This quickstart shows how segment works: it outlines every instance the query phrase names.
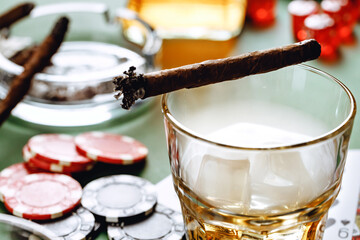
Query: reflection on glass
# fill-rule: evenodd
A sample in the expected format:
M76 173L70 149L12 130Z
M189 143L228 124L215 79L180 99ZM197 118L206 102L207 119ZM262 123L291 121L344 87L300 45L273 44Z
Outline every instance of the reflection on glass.
M246 77L241 79L189 90L177 91L164 96L162 102L170 161L175 188L180 200L187 231L187 239L288 240L318 240L322 238L328 210L338 193L344 167L350 135L355 115L355 101L352 95L339 81L324 73L310 67L301 65L284 68L273 72Z

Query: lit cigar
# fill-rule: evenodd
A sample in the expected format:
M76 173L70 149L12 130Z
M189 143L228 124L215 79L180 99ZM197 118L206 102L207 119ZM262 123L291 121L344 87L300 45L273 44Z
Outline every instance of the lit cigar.
M271 71L318 58L321 52L320 44L314 40L306 40L301 42L267 50L251 52L237 56L214 60L210 60L199 63L187 65L175 68L143 74L135 74L135 67L131 67L128 71L124 72L124 76L114 78L115 90L119 92L114 97L119 98L123 95L122 104L123 109L128 109L134 104L137 99L142 99L163 94L185 88L192 88L241 78L247 76Z

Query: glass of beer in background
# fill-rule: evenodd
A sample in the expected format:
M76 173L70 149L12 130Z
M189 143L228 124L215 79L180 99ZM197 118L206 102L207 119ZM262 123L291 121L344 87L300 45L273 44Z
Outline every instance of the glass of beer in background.
M137 12L141 18L148 22L157 32L163 40L163 53L160 62L163 68L168 68L215 58L222 58L228 56L232 50L236 42L235 37L239 35L243 27L245 19L247 0L129 0L128 4L128 8ZM125 31L131 27L131 25L125 27Z
M295 65L271 72L189 90L177 91L163 96L162 101L169 156L175 189L180 200L187 233L187 239L300 240L318 240L322 238L328 210L339 192L349 141L356 110L355 101L351 93L341 82L326 73L305 65Z

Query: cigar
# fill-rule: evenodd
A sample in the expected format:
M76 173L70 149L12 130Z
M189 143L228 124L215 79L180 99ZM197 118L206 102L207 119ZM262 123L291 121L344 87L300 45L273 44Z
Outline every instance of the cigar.
M8 118L12 110L23 98L27 93L31 86L32 79L35 74L42 71L45 67L49 65L51 57L55 54L63 41L68 27L69 21L67 17L61 17L56 23L51 32L36 49L32 54L29 59L25 62L23 66L24 70L21 74L15 77L12 83L6 96L0 103L0 125Z
M29 60L33 53L37 50L38 46L36 45L34 45L24 49L17 52L12 56L8 59L18 65L22 66Z
M132 67L122 75L114 78L115 91L118 91L114 97L118 99L123 96L121 105L124 109L128 109L134 104L137 99L142 99L163 94L185 88L192 88L241 78L246 76L263 73L276 70L284 67L300 63L318 58L321 52L320 44L315 40L311 39L277 48L247 53L237 56L214 60L208 60L203 62L192 64L170 69L143 74L135 74L135 67Z
M7 28L12 24L24 17L29 15L32 10L35 6L33 3L27 2L25 3L23 3L16 6L4 13L0 15L0 29L5 28Z

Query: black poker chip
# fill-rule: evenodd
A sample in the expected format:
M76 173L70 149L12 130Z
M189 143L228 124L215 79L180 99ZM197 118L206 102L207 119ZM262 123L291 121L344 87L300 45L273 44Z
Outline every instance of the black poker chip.
M103 177L92 181L85 186L83 190L83 194L81 202L82 206L91 211L98 219L103 220L109 223L115 223L122 222L126 223L135 222L147 217L149 215L154 211L157 201L157 195L155 186L145 179L130 175L122 174L120 175L115 175Z
M52 221L42 222L40 224L51 231L57 236L59 240L86 240L90 239L90 237L94 229L95 225L95 218L93 214L89 211L82 207L80 207L70 215Z
M107 232L109 240L147 240L151 239L166 240L180 240L184 238L185 234L183 219L181 213L175 211L159 204L158 204L153 214L147 218L139 222L131 224L126 225L122 224L112 224L108 225Z

